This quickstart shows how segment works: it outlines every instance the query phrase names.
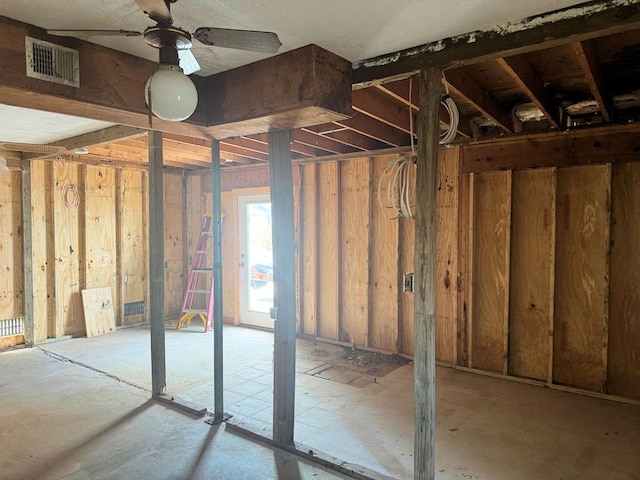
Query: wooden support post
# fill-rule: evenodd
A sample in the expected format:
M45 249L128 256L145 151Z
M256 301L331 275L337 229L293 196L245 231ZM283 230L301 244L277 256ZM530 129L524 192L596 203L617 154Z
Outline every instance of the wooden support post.
M414 263L415 273L414 306L414 398L415 405L414 450L414 479L419 480L435 480L435 273L436 251L436 174L439 145L439 112L441 89L441 72L437 67L422 68L420 91L420 109L418 135L418 163L416 183L415 241Z
M148 140L149 150L149 266L150 300L151 357L152 383L152 396L159 396L165 393L166 385L165 332L164 315L164 206L163 183L163 156L162 133L157 131L150 131Z
M35 327L34 316L34 291L33 268L33 239L32 230L31 167L31 162L27 160L22 160L21 171L22 169L22 180L21 184L22 198L22 242L23 264L23 299L24 303L23 318L25 344L33 347L35 339L34 331Z
M276 316L274 346L274 405L273 440L277 446L292 446L294 429L295 376L296 330L295 308L296 304L295 273L294 214L291 153L290 146L292 138L291 130L282 130L269 133L269 161L272 213L272 233L274 268L274 301Z
M214 316L214 328L213 332L214 338L214 422L218 423L224 421L223 384L223 301L222 248L222 216L220 150L220 142L213 139L211 147L211 158L212 162L211 175L212 180L213 246Z

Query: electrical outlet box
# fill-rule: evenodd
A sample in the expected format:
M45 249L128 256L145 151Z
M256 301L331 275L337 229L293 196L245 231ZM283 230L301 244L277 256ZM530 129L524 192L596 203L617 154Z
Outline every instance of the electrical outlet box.
M414 273L410 272L409 273L405 273L403 276L403 292L410 293L414 293Z

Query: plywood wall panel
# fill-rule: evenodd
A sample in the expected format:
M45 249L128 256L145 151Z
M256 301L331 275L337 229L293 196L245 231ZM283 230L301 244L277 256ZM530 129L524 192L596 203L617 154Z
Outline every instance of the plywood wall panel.
M301 263L301 333L317 336L317 283L316 279L317 269L317 231L316 226L317 210L316 197L317 165L305 165L302 169L300 200L301 204L300 233L300 243L298 251Z
M541 169L513 172L512 205L512 224L509 317L509 374L543 380L547 380L551 358L550 337L552 333L553 311L553 287L555 240L555 169Z
M49 336L74 335L82 334L85 330L84 318L81 297L82 282L84 274L82 262L84 258L83 244L84 240L80 230L82 205L78 208L74 208L66 203L64 194L67 184L75 187L79 193L82 189L82 180L79 166L74 164L57 162L54 166L54 175L55 187L52 193L54 209L53 213L55 248L55 334ZM66 198L71 202L73 196L69 191ZM80 198L80 203L84 200Z
M142 302L147 302L148 287L147 289L148 253L147 226L146 222L148 197L147 184L147 172L134 170L120 170L121 182L119 186L121 190L121 212L119 216L120 224L120 237L118 241L120 242L121 304L117 308L122 311L125 303ZM145 314L122 316L122 324L135 323L148 320L149 305L145 305Z
M7 174L0 175L0 319L7 319L23 316L23 273L22 250L22 226L21 181L21 171L12 171Z
M165 243L164 247L165 259L165 304L164 311L166 317L174 317L179 315L182 305L184 281L184 264L186 256L183 247L183 217L184 213L183 196L183 179L182 174L164 173L164 221Z
M115 168L89 165L85 167L84 211L85 259L85 288L91 288L108 287L112 289L112 299L115 295L116 265L116 217Z
M470 362L474 368L500 373L506 373L508 303L509 273L509 253L511 201L511 172L492 172L474 176L473 223L473 268L472 339L472 352Z
M317 209L318 247L317 253L318 283L317 289L318 299L318 335L325 338L337 340L339 336L339 274L338 259L339 237L339 186L338 163L334 162L317 164L318 185L317 201L322 207Z
M457 364L463 366L468 366L469 330L469 276L470 272L469 263L470 258L469 247L470 190L470 174L461 174L459 178L459 193L458 240L458 273L456 279L456 287L458 295L457 306Z
M377 201L377 191L379 178L390 160L395 160L395 156L372 158L372 174L370 202L371 216L370 239L370 281L369 294L370 298L369 321L370 334L369 339L369 345L374 348L392 352L397 351L398 345L399 293L399 277L398 273L399 261L399 222L385 217L383 212Z
M32 243L34 291L34 342L38 343L46 339L48 335L48 316L54 317L53 306L53 294L48 291L53 284L53 278L49 284L49 278L53 271L49 266L48 252L52 246L48 243L52 241L51 228L51 218L50 187L48 183L51 179L50 171L53 163L41 161L31 161L32 203L32 226L33 236Z
M611 261L610 307L609 326L607 391L612 394L640 399L640 257L638 250L640 243L640 170L640 163L613 165L612 178Z
M459 182L458 178L459 164L459 149L447 149L441 151L437 165L436 220L436 262L435 287L436 359L451 364L455 364L457 357L456 349L457 329L457 297L456 280L458 256L458 198Z
M368 290L369 268L369 208L370 187L369 160L364 158L342 163L340 170L340 259L340 282L339 291L341 295L340 308L340 340L360 346L368 345L368 331L369 309Z
M413 294L402 292L400 296L399 341L399 352L408 355L413 355L414 351L414 299ZM399 282L404 273L414 272L414 258L415 228L414 219L409 219L401 218L398 220L400 232L399 243L400 269Z
M603 390L605 381L604 375L606 367L603 350L606 345L606 333L608 313L608 276L610 177L610 165L563 168L557 170L557 194L555 302L553 381L598 392Z

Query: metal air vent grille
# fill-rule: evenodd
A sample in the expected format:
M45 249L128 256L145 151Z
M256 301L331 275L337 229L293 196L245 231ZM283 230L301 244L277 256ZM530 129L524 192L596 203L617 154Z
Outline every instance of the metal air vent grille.
M70 86L79 87L79 52L75 50L40 40L29 37L25 37L26 47L26 62L27 76L33 78Z

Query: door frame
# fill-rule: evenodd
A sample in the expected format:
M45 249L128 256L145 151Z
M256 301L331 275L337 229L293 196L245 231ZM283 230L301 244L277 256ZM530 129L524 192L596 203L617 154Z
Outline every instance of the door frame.
M240 261L240 239L239 235L240 221L239 215L240 201L240 197L264 195L270 196L270 188L266 186L264 187L238 188L231 190L233 201L233 210L232 214L233 224L228 226L233 229L233 275L235 295L234 296L234 325L243 325L254 328L262 328L241 322L241 297L240 293L241 283L239 267Z

